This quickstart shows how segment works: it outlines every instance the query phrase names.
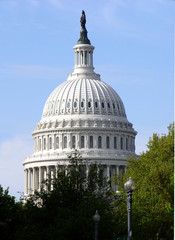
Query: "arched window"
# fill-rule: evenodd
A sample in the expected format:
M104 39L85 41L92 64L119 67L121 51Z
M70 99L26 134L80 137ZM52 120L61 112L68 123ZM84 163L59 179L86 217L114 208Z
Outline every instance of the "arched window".
M121 137L121 150L123 150L123 137Z
M110 139L108 135L106 138L106 148L110 148Z
M81 148L84 148L84 136L81 136Z
M43 149L46 150L46 138L44 138L43 141Z
M117 139L118 138L114 137L114 149L118 148L117 147Z
M110 103L108 103L108 108L110 108Z
M50 137L49 140L49 149L52 149L52 137Z
M72 136L72 148L75 148L76 146L76 140L75 136Z
M115 104L113 102L113 107L115 110Z
M56 140L56 149L60 148L59 147L59 137L57 135Z
M67 148L67 136L64 136L64 148Z
M102 148L102 137L100 136L98 136L98 147L99 149Z
M90 148L93 148L93 136L90 136Z
M102 108L104 108L104 102L102 102Z

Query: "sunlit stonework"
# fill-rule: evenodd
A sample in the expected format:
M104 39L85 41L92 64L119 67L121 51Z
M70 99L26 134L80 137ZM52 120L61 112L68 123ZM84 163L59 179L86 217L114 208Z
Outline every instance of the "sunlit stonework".
M80 32L80 38L74 48L75 56L75 61L74 72L68 75L68 79L54 90L46 101L41 120L37 125L33 133L34 145L34 153L23 162L25 174L25 195L32 193L36 190L40 190L40 184L46 177L51 176L65 165L69 164L68 157L77 149L84 160L88 160L99 163L104 167L104 175L109 178L116 173L117 175L121 171L125 171L127 163L126 159L131 155L135 155L135 139L136 133L131 124L127 119L123 103L119 96L112 87L101 81L100 75L94 72L93 61L93 52L94 48L87 37L87 31L85 27L85 23L81 17L81 24L82 28Z

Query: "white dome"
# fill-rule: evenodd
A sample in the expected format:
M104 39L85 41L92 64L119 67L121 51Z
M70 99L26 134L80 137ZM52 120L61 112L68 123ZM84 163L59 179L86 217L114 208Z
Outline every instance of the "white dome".
M54 90L51 94L47 100L43 111L42 120L45 121L49 117L53 116L66 115L87 114L96 115L112 115L120 117L126 117L124 106L119 96L115 91L115 90L105 83L99 80L82 78L80 79L76 79L67 81L63 83Z
M45 104L41 121L37 124L33 133L34 145L34 153L30 156L26 158L23 164L25 169L25 194L33 193L36 189L40 190L41 182L46 179L51 177L65 165L69 165L69 156L75 152L76 148L81 155L83 160L87 161L100 163L103 167L105 177L109 178L126 170L127 163L127 158L131 155L135 155L135 137L137 133L133 128L133 125L127 119L122 101L114 89L107 84L101 81L100 76L94 72L93 61L93 52L94 48L87 37L87 31L84 27L80 32L80 38L74 47L75 55L75 63L73 73L68 75L68 80L56 88L49 96Z

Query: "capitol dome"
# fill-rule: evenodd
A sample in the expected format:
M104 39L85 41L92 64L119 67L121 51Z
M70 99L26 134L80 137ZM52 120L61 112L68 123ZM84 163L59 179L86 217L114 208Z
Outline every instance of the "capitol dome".
M25 174L25 195L32 193L36 190L40 190L42 181L48 177L54 174L65 165L69 164L69 156L77 149L85 161L96 162L101 164L104 170L104 174L108 179L114 175L126 170L127 162L127 158L131 155L135 155L135 140L136 132L133 128L133 125L127 119L124 106L121 99L114 89L107 84L101 81L100 75L94 72L93 59L93 54L94 48L91 44L87 36L87 31L85 26L85 22L81 22L80 38L74 47L75 57L75 64L73 73L68 75L68 79L54 90L50 95L47 100L44 107L42 117L32 134L34 141L34 152L31 156L27 157L23 163Z
M54 117L59 118L57 117L68 115L78 115L76 114L85 115L102 115L115 116L119 118L126 118L124 106L118 94L110 86L103 82L99 80L91 78L88 79L84 77L85 78L76 78L72 80L69 80L63 83L54 90L51 94L46 102L43 113L42 120L44 121L47 119Z

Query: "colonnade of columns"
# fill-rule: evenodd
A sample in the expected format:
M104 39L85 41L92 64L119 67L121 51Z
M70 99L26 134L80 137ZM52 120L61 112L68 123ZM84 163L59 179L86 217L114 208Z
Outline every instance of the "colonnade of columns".
M34 137L34 152L42 151L46 150L47 151L52 149L52 150L68 148L74 148L78 149L82 148L80 139L83 135L84 137L84 141L83 148L88 149L90 148L90 137L91 135L94 141L93 148L98 149L98 137L101 136L102 147L100 148L105 149L107 148L106 143L106 138L108 135L109 139L109 147L110 149L114 149L134 152L135 150L135 138L129 135L110 135L110 134L105 136L103 135L90 134L90 133L85 135L79 134L65 134L61 133L63 134L51 134L40 136ZM67 140L65 147L64 140L65 136ZM116 138L116 142L114 145L114 138ZM74 136L74 145L72 140L73 139Z
M49 179L53 179L53 177L55 174L56 176L58 171L63 169L64 167L64 165L55 165L51 166L42 166L30 168L27 168L24 170L25 174L25 195L29 194L33 194L36 190L40 191L42 186L43 181L44 181L49 178ZM119 175L120 172L123 173L126 171L126 166L122 165L102 165L104 172L104 177L107 177L108 180L116 174L117 175ZM89 168L86 169L86 174L88 174ZM52 183L50 186L51 191L53 188Z
M93 66L93 58L92 53L93 55L92 51L84 50L76 50L75 53L75 66Z

